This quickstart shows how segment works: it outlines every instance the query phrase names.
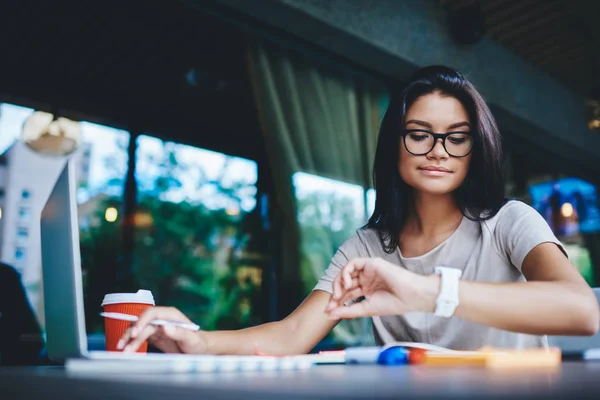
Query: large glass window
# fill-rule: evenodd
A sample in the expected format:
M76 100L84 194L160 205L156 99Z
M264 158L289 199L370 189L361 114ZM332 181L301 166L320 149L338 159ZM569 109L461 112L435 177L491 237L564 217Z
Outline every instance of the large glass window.
M77 200L84 289L86 318L86 327L89 332L103 333L103 321L98 315L102 298L115 278L110 272L117 268L122 268L123 251L120 226L118 218L123 202L124 188L128 159L127 151L130 135L126 131L87 122L80 122L82 142L74 157L78 184Z
M22 132L23 124L28 117L33 113L33 109L6 103L0 103L0 154L5 153L20 136Z
M257 164L253 161L176 143L163 141L149 136L140 136L138 140L136 178L138 185L138 212L136 216L135 269L136 279L142 287L150 289L159 303L175 306L206 329L232 329L245 327L262 322L256 310L262 300L260 295L266 257L253 251L252 239L260 234L260 226L253 217L256 201Z
M293 175L293 180L297 202L297 216L300 228L301 238L301 274L306 294L310 292L323 274L337 250L355 231L366 223L365 190L360 186L300 172ZM329 346L340 344L347 345L366 344L372 341L371 325L369 319L342 321L323 344ZM367 198L373 198L371 193Z
M255 212L257 200L257 164L253 161L145 136L138 137L136 158L137 204L133 219L135 237L133 246L129 248L123 239L124 205L130 135L125 131L87 122L80 122L81 144L73 156L78 182L77 194L87 329L89 333L103 333L103 321L98 315L102 298L107 291L118 290L119 281L127 274L133 273L133 283L138 287L152 290L158 304L176 306L207 329L236 329L264 322L264 304L269 300L261 295L263 275L268 258L261 221ZM3 259L19 269L33 306L42 325L44 315L41 294L41 270L39 229L34 224L41 210L63 159L56 157L56 171L25 166L19 152L0 166L3 177L10 177L18 172L18 179L3 179L0 188L5 194L2 209L3 231L10 228L10 232L1 234ZM23 124L33 109L0 104L0 151L16 149L29 157L51 159L33 153L19 142L14 146L21 133ZM7 182L19 182L23 184L7 186Z

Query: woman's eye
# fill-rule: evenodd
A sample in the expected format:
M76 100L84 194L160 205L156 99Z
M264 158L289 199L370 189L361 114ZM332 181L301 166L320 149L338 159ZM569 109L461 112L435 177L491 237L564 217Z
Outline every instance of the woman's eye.
M416 141L422 141L427 139L428 135L422 134L411 134L410 137L411 140Z
M452 134L447 137L447 140L452 144L456 145L460 145L469 142L471 138L468 136L469 135L456 133L457 134Z
M465 142L465 139L463 138L454 138L450 137L449 140L452 144L461 144Z

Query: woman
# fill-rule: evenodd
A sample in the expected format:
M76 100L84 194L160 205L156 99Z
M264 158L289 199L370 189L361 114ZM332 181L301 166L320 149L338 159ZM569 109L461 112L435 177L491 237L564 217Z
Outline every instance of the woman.
M592 291L566 257L564 249L541 216L526 204L516 201L505 202L500 136L491 112L478 92L461 74L449 68L433 66L418 71L392 99L381 126L375 162L374 177L377 196L374 212L367 225L346 241L335 254L328 269L313 291L295 311L283 320L237 331L193 332L171 327L157 328L148 324L152 319L189 320L177 309L158 307L149 309L122 339L120 345L126 351L134 351L146 339L165 352L228 354L253 354L257 348L268 354L296 354L309 352L341 319L372 315L376 342L405 341L427 342L455 349L472 349L487 346L516 348L545 346L545 334L592 335L599 329L599 309Z

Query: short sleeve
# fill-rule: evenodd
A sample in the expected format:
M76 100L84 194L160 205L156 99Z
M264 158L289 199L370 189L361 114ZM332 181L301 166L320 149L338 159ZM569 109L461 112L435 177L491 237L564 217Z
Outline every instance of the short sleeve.
M541 215L534 209L530 206L520 201L511 201L500 210L494 233L495 238L498 249L501 254L505 254L512 264L521 271L523 262L530 251L538 245L544 243L555 243L568 258L567 253L561 242L557 239L550 227Z
M322 276L313 290L321 290L332 294L332 283L339 273L342 268L352 259L365 256L365 246L357 232L349 238L338 248L323 276Z

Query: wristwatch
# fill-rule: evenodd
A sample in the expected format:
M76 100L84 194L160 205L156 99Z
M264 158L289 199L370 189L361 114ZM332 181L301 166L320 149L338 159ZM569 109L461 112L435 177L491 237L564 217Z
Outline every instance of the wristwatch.
M434 313L436 316L447 317L451 317L459 303L458 290L459 280L462 274L460 269L445 267L435 267L435 273L441 276L440 291L436 300L436 308Z

